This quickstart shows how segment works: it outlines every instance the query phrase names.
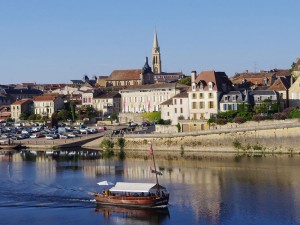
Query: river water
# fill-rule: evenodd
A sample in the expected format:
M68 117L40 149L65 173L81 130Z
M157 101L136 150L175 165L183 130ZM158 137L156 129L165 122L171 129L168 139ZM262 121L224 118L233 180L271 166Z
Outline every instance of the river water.
M159 179L161 185L166 186L170 194L170 204L167 209L144 210L115 207L98 207L93 200L91 193L102 191L102 187L98 186L97 182L107 180L114 182L120 181L137 182L156 182L150 171L152 161L144 159L130 159L120 160L116 158L103 159L94 154L84 152L66 155L62 152L60 156L26 153L0 154L0 224L6 225L13 224L23 225L82 224L162 224L166 225L207 224L218 224L269 225L300 224L300 156L279 155L275 156L239 156L233 155L212 157L206 155L196 160L174 160L156 159L156 163L163 175Z

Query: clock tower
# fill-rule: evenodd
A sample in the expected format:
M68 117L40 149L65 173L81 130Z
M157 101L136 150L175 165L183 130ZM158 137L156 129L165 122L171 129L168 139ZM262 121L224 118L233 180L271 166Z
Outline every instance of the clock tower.
M152 70L154 74L158 74L161 73L161 59L160 48L158 44L157 34L155 30L154 37L154 39L152 51Z

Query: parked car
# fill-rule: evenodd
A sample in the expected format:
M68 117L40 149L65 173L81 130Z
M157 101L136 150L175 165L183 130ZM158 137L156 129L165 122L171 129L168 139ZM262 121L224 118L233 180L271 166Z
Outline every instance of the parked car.
M104 131L108 129L104 126L101 126L97 128L99 131Z
M145 121L141 123L143 124L142 125L143 127L150 126L150 123L146 121Z
M45 138L48 140L58 139L57 138L59 137L55 134L48 134L48 136L47 134Z
M86 130L90 133L94 133L93 134L98 132L98 130L94 128L89 128Z
M62 139L67 139L69 137L65 134L59 134L59 138Z
M87 134L88 132L88 130L84 128L82 128L79 130L81 134Z
M67 136L70 138L74 138L78 137L78 135L74 133L69 133Z
M45 135L40 133L36 133L31 135L30 134L30 138L40 138L45 136Z

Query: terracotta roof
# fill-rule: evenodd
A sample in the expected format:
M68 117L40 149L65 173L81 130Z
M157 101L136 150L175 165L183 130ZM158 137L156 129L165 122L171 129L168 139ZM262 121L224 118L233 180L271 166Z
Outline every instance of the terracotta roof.
M212 82L213 84L212 90L217 91L223 92L227 92L231 90L232 88L232 84L225 72L206 71L202 71L196 78L195 81L196 85L196 90L200 90L200 84L204 85L203 86L203 90L208 91L209 89L208 84L209 86L209 82ZM192 91L192 87L190 87L188 91Z
M32 102L32 99L23 99L16 101L13 103L11 104L14 105L20 105L25 103L29 101Z
M58 96L50 95L41 95L43 96L38 96L34 97L34 101L54 101L57 97Z
M140 73L141 75L142 71L141 69L134 69L132 70L114 70L106 80L109 81L129 80L140 80L141 78Z
M291 77L289 76L287 77L278 77L278 78L269 88L269 90L281 91L285 91L289 89L291 85L290 81Z

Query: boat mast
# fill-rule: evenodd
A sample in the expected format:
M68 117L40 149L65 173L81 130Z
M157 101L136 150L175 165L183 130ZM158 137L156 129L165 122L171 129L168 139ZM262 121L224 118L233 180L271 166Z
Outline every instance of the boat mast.
M155 173L156 177L156 181L157 185L159 185L157 172L156 167L154 154L152 146L152 143L150 146L149 153L150 151L150 155L152 155L152 158L154 166Z

